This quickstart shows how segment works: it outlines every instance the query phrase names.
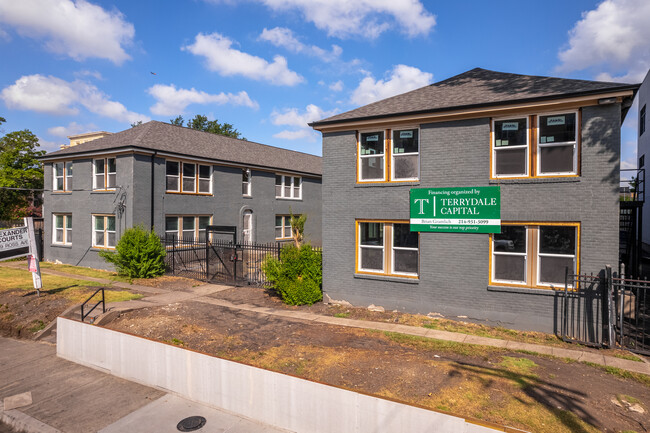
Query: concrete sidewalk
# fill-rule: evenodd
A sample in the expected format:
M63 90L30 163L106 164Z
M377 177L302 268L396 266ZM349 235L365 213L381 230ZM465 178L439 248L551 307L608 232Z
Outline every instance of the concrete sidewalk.
M176 426L183 419L190 416L203 416L207 421L201 432L210 433L272 433L284 431L220 410L195 403L159 390L134 383L57 357L55 346L44 343L0 338L0 401L7 403L17 399L12 397L22 394L23 406L0 412L0 420L19 431L39 433L83 433L94 432L113 433L129 431L147 433L178 432Z

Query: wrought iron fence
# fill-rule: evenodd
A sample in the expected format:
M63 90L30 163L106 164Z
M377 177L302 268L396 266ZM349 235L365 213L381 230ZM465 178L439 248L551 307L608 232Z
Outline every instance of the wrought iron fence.
M606 314L607 308L606 297L607 291L606 275L570 275L567 268L565 287L561 295L561 324L560 329L561 337L564 341L582 344L588 346L601 347L608 336Z
M628 279L624 278L612 278L613 307L615 314L611 315L615 317L614 329L617 341L622 348L645 355L650 355L650 281L645 280Z

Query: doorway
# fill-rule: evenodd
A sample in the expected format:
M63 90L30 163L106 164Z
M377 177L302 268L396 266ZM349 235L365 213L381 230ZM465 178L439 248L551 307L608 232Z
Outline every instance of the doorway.
M253 213L250 209L243 212L242 235L242 241L245 243L249 243L253 242Z

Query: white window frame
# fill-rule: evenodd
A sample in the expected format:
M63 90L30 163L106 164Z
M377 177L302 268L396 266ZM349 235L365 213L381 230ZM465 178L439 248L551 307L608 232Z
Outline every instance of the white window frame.
M184 160L166 159L165 162L165 191L168 193L174 193L198 195L213 195L213 164L203 164ZM194 165L194 173L193 180L194 190L190 191L185 190L183 185L184 175L184 165ZM177 163L179 167L179 173L177 176L173 175L167 175L167 163ZM167 177L178 178L178 189L174 190L167 189ZM207 192L200 190L200 179L208 180L209 188ZM200 167L209 167L209 178L200 177Z
M385 274L386 250L386 223L382 221L359 221L357 225L358 246L358 262L357 267L360 272L372 273L381 275ZM374 223L380 224L383 227L382 232L382 245L361 245L361 224L372 224ZM381 270L371 269L366 269L362 267L362 248L373 249L378 249L382 250L382 266Z
M407 223L399 223L393 222L388 224L392 225L391 230L391 236L390 245L392 250L391 257L391 274L394 275L415 276L419 276L419 233L418 236L418 248L408 247L398 247L394 246L394 226L397 224L409 224ZM395 270L395 257L394 250L405 251L414 251L418 252L418 272L413 273L411 272L399 272ZM386 228L384 225L384 235L386 232Z
M387 169L386 164L388 156L386 153L386 147L387 133L390 133L390 130L374 129L370 129L366 130L361 130L357 131L357 179L358 183L365 183L384 182L388 181L387 176ZM383 133L383 151L382 155L384 160L383 165L383 178L378 178L362 179L362 164L361 162L363 158L368 158L377 157L377 154L367 155L361 155L361 135L375 133Z
M242 193L244 197L251 197L252 195L252 173L250 169L242 169ZM243 178L244 174L247 175L247 181L244 181Z
M290 222L291 215L287 215L277 214L275 217L275 221L274 227L276 231L280 227L282 231L282 237L275 237L275 240L289 240L293 238L292 234L292 230ZM277 219L278 217L282 218L282 225L280 226L277 225ZM289 230L288 237L286 231L288 226Z
M491 169L493 178L507 178L530 177L530 167L530 114L519 116L513 116L496 118L492 119L491 127L492 127L491 149L492 157L492 165ZM523 118L526 120L526 144L522 145L499 147L496 146L496 127L494 123L511 120L519 120ZM525 167L525 173L521 174L501 175L497 175L496 171L497 157L497 153L500 151L506 151L516 149L521 149L526 148Z
M525 229L526 250L522 253L495 251L494 246L495 241L493 237L490 246L492 255L491 268L491 279L493 282L500 283L514 284L523 286L527 286L528 263L529 247L529 234L530 232L529 225L523 224L508 224L508 226L523 226ZM495 276L495 255L508 256L513 256L524 257L523 269L524 281L514 280L497 279Z
M277 176L281 176L281 186L280 195L278 195L276 190L276 198L292 200L302 200L302 192L303 180L301 176L297 176L285 174L276 173L276 183L277 181ZM295 198L295 179L299 179L299 185L298 190L299 196ZM290 190L291 196L285 196L285 188L289 186ZM290 183L288 186L286 183L288 177L290 179ZM277 183L273 184L277 187L278 185Z
M420 264L420 239L418 234L418 247L396 247L394 244L394 226L399 224L403 225L407 225L409 221L385 220L378 221L374 220L359 219L355 221L356 227L356 246L357 250L356 255L355 272L364 273L389 277L408 278L419 278ZM395 271L395 257L394 250L414 251L418 252L418 271L414 273L410 272L399 272ZM372 223L380 224L382 228L382 245L361 245L362 231L362 224L374 224ZM367 269L362 267L362 255L363 249L378 249L382 251L382 266L381 270L373 269Z
M117 162L117 157L107 157L105 158L101 158L93 159L93 180L92 182L93 190L98 191L111 191L116 189L117 184L113 187L108 187L108 182L110 174L115 176L115 182L116 184ZM115 160L115 172L108 172L108 160L111 159ZM96 161L102 161L103 167L103 173L97 173ZM97 184L97 175L103 175L103 186L98 188Z
M418 181L420 178L421 166L420 168L421 137L420 128L417 126L406 126L397 128L389 129L390 136L389 141L390 146L391 168L391 181L400 182L405 182ZM408 130L417 130L418 138L418 152L414 153L413 152L407 153L394 153L394 145L393 141L394 133ZM418 155L417 172L417 176L409 178L396 178L395 173L395 157L408 156L412 156L414 155Z
M201 242L200 237L201 232L205 232L208 230L200 228L200 224L201 218L209 218L208 225L212 224L212 215L187 215L169 214L165 216L165 237L169 234L175 234L177 242L179 244L185 239L185 232L191 231L183 228L184 221L191 218L193 221L192 238L187 237L187 242ZM172 218L176 219L177 225L177 230L167 230L166 224L168 218Z
M180 183L181 193L194 194L198 194L198 179L197 164L188 162L181 162L181 178ZM193 179L193 190L185 191L184 184L186 179ZM185 176L185 165L189 166L193 166L194 172L194 176Z
M116 245L109 245L109 238L108 233L115 233L115 244L117 244L117 236L116 232L117 226L117 221L114 214L92 214L92 232L91 236L92 240L91 243L93 248L110 249L114 249ZM104 222L104 227L103 231L104 235L104 244L100 245L96 244L96 240L95 233L99 231L94 228L96 227L95 222L97 218L103 218ZM108 223L107 225L108 218L113 218L115 223L115 230L108 230Z
M181 192L182 167L182 162L177 160L165 160L165 188L166 192ZM167 174L167 164L172 163L177 164L178 168L178 175L171 175ZM178 187L177 189L168 189L167 184L167 178L176 178Z
M68 229L67 226L68 221L72 221L72 213L52 213L53 221L52 225L53 229L52 232L53 232L52 243L56 245L71 245L72 241L69 239L72 234L72 226ZM63 218L63 225L60 229L56 224L56 221L59 216ZM57 232L60 230L62 233L62 242L57 241Z
M196 164L197 188L197 194L212 194L212 178L213 166L206 164ZM208 191L201 191L201 180L208 180ZM208 177L201 177L201 167L208 167Z
M577 262L576 264L578 245L578 232L579 228L577 226L573 226L575 239L574 238L575 251L573 255L559 254L541 253L541 235L540 237L541 227L553 227L553 225L548 225L540 224L536 226L537 228L537 240L536 238L537 247L536 252L537 256L536 285L550 287L557 287L558 283L541 282L541 257L548 257L569 258L573 258L573 273L575 273L577 268ZM560 226L564 228L568 226ZM569 287L573 287L570 284Z
M570 111L545 113L540 113L536 114L536 135L537 145L536 164L536 175L541 177L552 176L568 176L577 174L577 160L579 136L579 115L577 111ZM562 142L542 143L540 142L541 138L541 116L568 115L572 113L575 117L575 140L571 142ZM551 147L567 147L573 145L573 170L570 172L555 172L541 173L541 149Z

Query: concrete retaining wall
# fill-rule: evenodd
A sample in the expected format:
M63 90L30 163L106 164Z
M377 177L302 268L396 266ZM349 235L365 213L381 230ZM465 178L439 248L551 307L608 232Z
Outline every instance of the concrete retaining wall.
M483 433L506 430L502 428L492 428L472 423L457 417L361 394L217 358L142 338L63 318L57 318L57 353L60 357L91 367L103 369L116 376L173 392L195 401L214 406L281 428L302 433L376 432L383 431L397 433L433 432L440 433Z

